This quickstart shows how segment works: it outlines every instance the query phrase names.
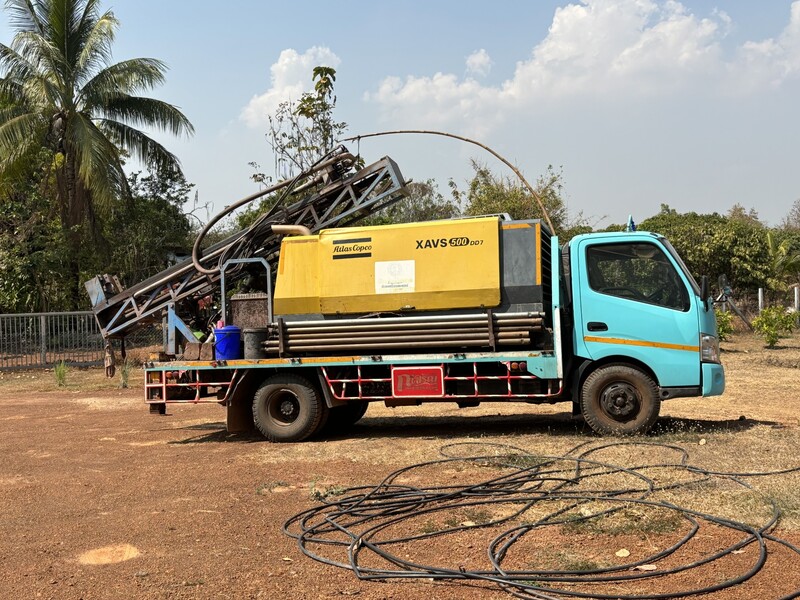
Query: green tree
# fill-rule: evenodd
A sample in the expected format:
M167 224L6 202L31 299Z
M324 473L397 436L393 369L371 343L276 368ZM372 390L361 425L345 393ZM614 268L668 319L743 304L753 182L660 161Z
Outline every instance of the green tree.
M459 207L454 199L447 199L439 191L435 180L430 179L424 182L412 182L407 185L409 195L376 214L364 219L361 224L366 225L381 225L386 224L420 222L453 218L460 216L461 212Z
M520 182L510 176L502 177L495 174L487 167L479 162L473 161L474 176L470 181L466 192L460 191L454 182L450 182L451 190L456 203L465 206L465 214L473 216L478 215L508 213L513 219L540 219L544 217L537 201ZM578 233L592 231L581 214L571 219L563 198L563 174L560 169L556 171L552 166L548 166L546 173L538 178L534 186L553 224L555 234L566 241Z
M728 219L744 221L753 224L761 224L757 212L754 208L746 209L741 203L735 203L728 211L727 215Z
M0 100L5 105L0 111L0 174L13 173L33 150L44 147L50 154L60 221L69 247L69 269L75 303L82 292L78 257L83 226L98 234L98 211L108 211L115 200L129 192L123 166L122 151L146 162L179 169L179 162L173 154L137 127L161 129L177 135L194 133L192 125L179 109L168 103L139 95L163 82L166 66L160 61L148 58L137 58L111 64L111 49L119 23L111 11L100 13L99 0L5 0L11 23L16 32L10 46L0 44Z
M332 150L347 127L347 123L335 121L334 114L337 99L334 93L334 84L336 80L336 71L332 67L318 66L313 69L314 92L305 92L297 102L287 101L279 104L275 114L269 116L269 130L267 134L268 141L275 155L275 174L280 179L285 179L306 170L320 158ZM252 178L259 183L266 183L270 178L262 173L255 173Z
M800 198L797 198L792 205L789 211L782 221L781 224L781 229L788 230L800 231Z
M794 203L782 221L779 227L773 230L772 234L779 247L784 248L780 251L786 255L779 266L786 274L787 282L794 284L800 284L800 198L794 202Z
M184 209L193 187L179 170L167 167L160 169L154 164L149 172L134 172L127 178L131 193L130 198L116 207L106 225L106 236L115 240L111 256L112 268L105 267L101 270L111 270L129 285L135 283L159 272L190 251L193 240L193 224Z
M800 272L800 253L792 248L792 238L786 237L779 241L779 236L777 232L768 231L766 234L769 263L771 271L771 276L768 281L769 288L777 292L787 292L791 283L796 283Z
M70 309L69 287L64 280L66 245L59 219L48 200L51 186L48 167L50 158L45 150L29 153L25 170L15 174L15 178L5 177L0 178L0 274L0 313L28 312Z
M662 234L670 240L685 262L691 273L696 277L707 275L712 282L720 275L725 274L735 290L753 290L766 284L771 273L765 235L766 227L755 219L724 216L716 213L702 215L692 212L682 214L663 204L660 213L639 223L639 229Z

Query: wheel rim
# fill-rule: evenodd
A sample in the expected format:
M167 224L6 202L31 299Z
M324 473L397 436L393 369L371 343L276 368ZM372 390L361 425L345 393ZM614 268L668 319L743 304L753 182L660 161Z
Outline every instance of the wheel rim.
M610 418L618 422L626 422L635 419L641 409L641 397L636 387L627 382L616 382L607 386L603 391L600 397L600 405L604 413Z
M297 395L288 390L281 390L273 395L269 402L268 411L271 420L277 424L282 425L289 425L295 422L299 416L300 412L300 404Z

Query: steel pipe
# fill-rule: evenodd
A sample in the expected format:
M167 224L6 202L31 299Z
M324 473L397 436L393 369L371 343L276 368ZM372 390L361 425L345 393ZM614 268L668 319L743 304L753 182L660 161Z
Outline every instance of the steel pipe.
M417 335L395 336L378 335L358 339L358 343L370 343L398 341L440 341L442 346L448 345L444 342L465 342L490 344L489 334L474 334L470 335L454 334L443 336L437 335L415 334ZM347 342L350 338L343 337L324 340L314 339L294 340L290 338L284 342L289 348L299 348L309 345L335 345L339 343ZM509 332L494 337L501 341L515 339L531 339L527 332ZM270 347L279 345L279 340L267 340Z
M414 348L424 347L427 348L442 348L442 343L438 342L389 342L362 344L349 344L331 345L311 346L303 347L302 351L354 350L358 351L379 349ZM525 345L529 342L523 339L517 340L510 340L502 345ZM451 343L447 347L459 347L459 343ZM270 346L269 351L277 351L277 347ZM460 346L472 346L472 344L465 343ZM293 348L288 348L287 351L291 352Z
M302 321L284 321L285 324L300 328L335 325L362 325L369 322L381 322L389 324L396 323L418 323L438 321L451 322L470 320L480 320L486 324L488 317L488 313L470 313L472 314L448 315L436 315L393 317L382 317ZM493 320L504 321L514 318L543 318L544 314L540 312L522 312L518 313L492 313Z

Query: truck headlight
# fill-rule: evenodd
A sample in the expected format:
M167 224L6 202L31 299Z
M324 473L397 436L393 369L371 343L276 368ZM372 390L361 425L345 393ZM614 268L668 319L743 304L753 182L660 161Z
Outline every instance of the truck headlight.
M701 362L720 364L720 352L718 339L714 336L706 334L701 334L700 337Z

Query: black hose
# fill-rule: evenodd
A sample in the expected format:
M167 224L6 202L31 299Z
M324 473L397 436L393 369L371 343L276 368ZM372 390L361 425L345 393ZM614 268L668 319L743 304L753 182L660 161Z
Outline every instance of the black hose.
M393 135L412 134L418 134L440 136L454 139L475 145L485 150L503 163L512 170L538 204L544 219L548 226L552 234L556 233L548 212L543 202L541 193L536 190L527 180L519 169L507 159L488 146L473 139L451 133L433 130L396 130L362 134L345 138L344 141L357 141L360 149L360 140L373 137Z
M411 465L392 472L376 486L345 489L342 496L295 515L284 523L283 532L296 539L303 554L324 564L352 570L360 580L425 579L483 582L496 585L516 597L528 599L585 598L634 600L678 598L721 591L750 581L768 562L770 545L780 546L800 558L800 548L772 534L782 512L772 499L763 498L771 514L760 526L678 505L659 495L675 490L726 484L747 493L757 493L744 478L800 472L800 466L772 471L739 473L715 471L689 464L689 453L681 446L639 441L625 441L599 444L582 443L560 456L540 456L510 445L471 443L451 444L441 447L442 459ZM557 527L571 535L569 527L588 527L631 506L640 510L673 513L675 531L667 546L624 564L576 569L507 568L526 540L533 540L546 528ZM469 530L498 531L485 547L490 568L472 570L419 563L408 558L409 545L462 534ZM471 465L491 469L494 476L466 485L419 487L398 483L417 469L461 468ZM634 451L655 450L675 456L676 461L646 462L632 468L597 459L592 455L630 445ZM448 521L419 531L420 519L439 520L453 512L476 511L476 515L492 507L500 508L500 516L473 523ZM705 528L727 530L725 547L690 557ZM739 559L736 572L729 561L723 567L728 576L715 582L722 561L750 545L756 549L745 562ZM624 487L603 486L608 478L622 479ZM662 470L681 477L681 481L663 481ZM475 445L496 454L472 454ZM792 598L800 596L798 588L781 597ZM469 448L468 456L458 452ZM653 590L641 591L644 584Z

